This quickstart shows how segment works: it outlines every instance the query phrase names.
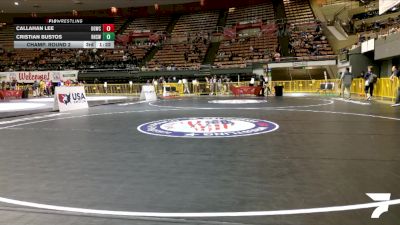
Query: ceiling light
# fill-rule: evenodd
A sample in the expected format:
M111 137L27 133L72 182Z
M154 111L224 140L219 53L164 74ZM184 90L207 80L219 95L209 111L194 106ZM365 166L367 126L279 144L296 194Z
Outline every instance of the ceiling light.
M117 9L116 7L111 7L111 12L114 14L116 14L118 10Z
M20 3L16 1L15 3L14 1L14 5L18 6L19 4Z

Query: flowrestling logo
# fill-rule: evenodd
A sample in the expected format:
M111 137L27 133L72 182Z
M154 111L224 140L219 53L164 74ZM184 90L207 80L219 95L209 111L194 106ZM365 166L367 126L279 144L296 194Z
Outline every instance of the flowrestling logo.
M278 129L280 125L269 121L256 119L221 117L201 117L197 118L186 118L168 119L150 122L141 125L137 128L140 132L152 135L160 136L175 137L198 138L214 138L231 137L248 136L272 132Z

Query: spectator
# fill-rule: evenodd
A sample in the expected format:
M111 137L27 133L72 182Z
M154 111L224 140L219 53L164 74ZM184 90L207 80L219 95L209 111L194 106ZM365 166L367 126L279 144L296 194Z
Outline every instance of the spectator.
M1 88L1 90L6 90L6 82L4 81L2 81Z
M349 21L349 28L350 34L353 34L354 32L354 21L355 20L351 19Z
M52 94L52 87L53 85L51 80L50 80L46 82L46 94L47 96L51 96Z
M16 90L17 88L17 80L15 79L13 79L11 83L10 90Z
M373 96L374 85L377 81L377 75L375 75L372 71L372 66L369 66L368 69L367 73L364 76L365 84L365 88L366 100L371 100ZM368 92L369 89L369 94Z
M280 58L281 56L279 52L276 52L273 57L275 62L280 62Z
M249 86L254 86L255 82L255 78L256 77L252 76L250 81Z
M350 72L349 68L346 68L346 69L345 73L343 73L340 79L341 83L341 94L342 98L345 98L345 92L349 93L347 99L351 100L351 90L350 90L353 79L353 75Z
M39 95L42 96L46 93L43 92L45 92L46 84L44 80L40 80L39 83L39 92L40 90Z
M392 69L392 74L390 78L390 79L393 83L395 77L400 78L400 71L399 71L397 66L393 66ZM397 94L395 102L396 103L391 106L393 107L400 106L400 88L399 81L398 79L397 88Z
M184 86L184 94L190 94L189 85L188 80L184 78L183 80L182 78L182 82Z
M39 84L37 80L35 80L32 86L33 94L34 97L39 97Z

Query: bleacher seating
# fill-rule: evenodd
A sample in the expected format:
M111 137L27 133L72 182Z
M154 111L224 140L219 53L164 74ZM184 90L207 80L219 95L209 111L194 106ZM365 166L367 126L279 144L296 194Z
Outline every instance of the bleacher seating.
M232 26L240 22L257 19L259 19L265 22L266 21L270 21L274 20L274 11L272 3L272 1L269 1L262 4L255 5L246 7L240 8L235 9L235 11L228 14L227 22L226 25L228 26Z
M199 67L204 58L206 52L209 44L209 32L214 31L216 27L218 16L218 12L206 12L202 13L199 13L184 15L180 17L176 24L172 33L171 39L172 43L164 46L159 50L152 60L148 64L149 69L156 69L162 67L167 67L172 65L178 69L189 68L195 68Z
M232 67L236 64L245 64L249 62L254 62L267 61L271 59L271 55L275 50L277 46L277 38L275 34L263 34L260 36L255 36L237 40L233 42L231 41L225 41L221 43L219 51L215 61L215 65L219 67Z
M2 25L4 26L0 27L0 47L4 49L11 49L13 48L14 32L14 26L10 25Z
M273 31L269 33L256 32L252 27L248 37L242 37L235 39L222 41L214 63L218 67L224 68L233 67L244 67L247 63L258 62L265 62L270 60L278 44L277 37ZM265 24L274 20L274 11L272 1L267 1L267 2L242 8L235 9L235 11L228 14L227 21L227 28L244 22L257 23L262 22Z
M149 30L154 33L160 31L165 31L171 19L170 17L163 17L149 16L151 17L141 18L137 18L135 19L131 22L123 33L124 34L128 34L136 30Z
M301 23L306 23L315 19L310 5L309 0L283 0L284 4L285 12L288 23L300 24Z
M211 32L215 30L219 14L217 12L211 11L213 12L206 12L193 14L183 15L181 16L176 24L172 33L172 37L186 37L192 35L192 36L200 32Z
M317 31L318 24L314 23L309 23L307 24L302 24L298 26L294 25L291 31L291 44L293 47L296 57L319 56L335 55L327 40L322 33L322 31Z
M202 44L196 45L201 52L202 53L197 53L191 52L191 46L195 46L191 44L176 44L164 45L162 49L159 50L154 58L148 63L148 67L151 69L167 68L169 65L173 68L181 69L190 68L199 68L202 61L204 57L208 45ZM186 51L188 55L187 62L184 56Z
M76 69L95 68L123 68L128 65L139 65L142 60L153 46L157 46L158 51L145 67L151 70L164 69L168 68L177 69L199 68L205 57L210 44L211 34L217 39L226 34L215 34L220 13L219 11L208 11L189 14L185 14L179 17L171 34L163 35L163 42L150 41L147 34L142 37L137 37L125 46L123 41L113 49L100 49L96 50L90 49L48 49L44 50L34 49L13 50L13 43L14 27L9 25L0 26L0 70L11 69L62 69L67 67ZM270 23L274 18L274 10L271 0L264 3L240 8L228 14L226 28L242 23L234 29L238 36L232 37L224 36L230 39L221 41L219 49L212 49L212 53L218 51L213 65L220 67L242 67L250 63L267 62L273 59L278 47L278 37L275 31L277 26L275 22ZM284 0L284 4L289 23L295 25L296 29L291 30L291 42L294 46L293 51L294 56L301 57L333 55L333 51L327 40L316 31L316 23L309 23L309 19L314 19L308 0ZM127 20L120 17L114 17L116 32L125 24L122 35L132 34L136 31L148 31L152 34L156 32L165 34L168 26L172 22L170 17L163 17L152 16L144 18L136 18L127 24ZM274 28L272 30L264 29L270 25ZM317 52L309 50L314 47L318 48ZM319 37L315 39L308 36ZM12 52L6 52L9 48ZM303 43L306 39L307 43Z
M396 28L399 26L400 20L400 15L394 18L390 18L382 20L377 20L377 18L374 22L366 23L359 23L361 24L355 26L354 29L355 32L359 33L372 31L376 33L388 32L391 28Z
M118 32L126 21L127 20L122 17L118 16L113 18L115 19L114 20L115 32Z
M288 25L287 29L289 30L291 35L290 40L289 50L293 55L297 57L301 57L306 60L319 57L320 58L322 57L334 55L334 53L328 41L324 35L323 30L321 25L315 18L309 2L308 0L283 0Z
M170 17L161 17L151 16L146 18L137 18L132 21L123 32L123 35L128 35L136 31L142 31L147 30L153 33L161 32L165 32L169 23L170 23L171 19ZM137 41L133 40L134 43L129 46L131 46L128 51L135 56L137 60L142 60L151 48L152 44L146 41Z

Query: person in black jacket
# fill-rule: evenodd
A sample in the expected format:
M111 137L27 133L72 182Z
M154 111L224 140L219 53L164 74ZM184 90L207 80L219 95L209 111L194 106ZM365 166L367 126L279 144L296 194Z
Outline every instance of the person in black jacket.
M374 85L376 83L377 79L377 75L372 72L372 66L369 66L368 69L367 73L364 75L365 85L365 89L366 99L370 101L373 95ZM368 92L369 89L369 94Z

